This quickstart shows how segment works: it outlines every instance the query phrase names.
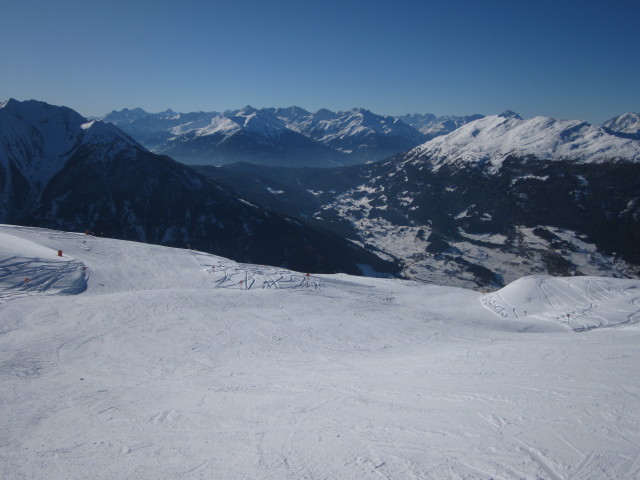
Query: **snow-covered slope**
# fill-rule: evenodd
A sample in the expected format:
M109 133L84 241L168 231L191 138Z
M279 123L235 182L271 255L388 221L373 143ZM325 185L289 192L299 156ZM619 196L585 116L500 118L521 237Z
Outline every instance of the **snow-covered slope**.
M640 160L640 142L611 135L602 128L578 120L558 120L546 117L537 117L525 120L516 115L496 115L485 117L466 124L447 135L438 137L414 149L411 154L417 157L430 157L438 163L453 163L458 162L473 163L490 161L497 168L508 155L526 156L531 155L541 159L562 159L577 160L581 162L595 162L622 159L634 161Z
M621 326L576 333L571 326L532 310L527 280L510 288L523 294L507 296L509 286L499 292L520 312L531 308L526 317L503 317L484 307L481 293L391 280L301 274L271 267L240 264L207 254L49 230L2 226L2 261L19 256L10 274L17 277L22 267L30 269L32 290L7 280L7 269L0 270L0 388L2 403L0 477L57 480L72 478L202 479L399 478L432 479L477 478L565 479L594 478L636 479L640 471L640 431L635 413L640 389L639 325L617 321L638 306L639 283L590 278L624 294L608 296L608 320ZM83 266L87 287L82 293L57 291L47 279L56 266L63 271L70 260ZM587 289L585 299L597 309L604 299L602 291ZM554 305L558 314L575 311L573 303Z
M77 294L83 292L86 288L86 268L83 264L63 253L59 255L58 251L27 239L18 237L0 230L0 303L17 297L38 294Z

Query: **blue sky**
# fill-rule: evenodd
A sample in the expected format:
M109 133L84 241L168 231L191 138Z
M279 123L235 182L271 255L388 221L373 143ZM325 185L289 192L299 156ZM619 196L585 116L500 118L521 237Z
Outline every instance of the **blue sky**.
M598 123L620 113L640 110L640 5L637 0L580 1L476 0L405 1L313 0L143 1L3 0L0 34L0 98L37 99L70 107L87 116L102 115L113 109L139 106L152 113L169 108L179 111L236 109L248 104L256 107L297 105L312 111L323 107L336 110L364 107L378 113L494 114L509 108L526 117L542 115L564 118L580 118Z

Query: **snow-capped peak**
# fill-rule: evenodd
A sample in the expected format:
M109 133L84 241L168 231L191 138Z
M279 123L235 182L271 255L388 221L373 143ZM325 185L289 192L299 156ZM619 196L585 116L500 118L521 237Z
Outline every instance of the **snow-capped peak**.
M15 102L16 102L16 100L12 98L10 98L1 102L0 103L0 109L9 108L12 103Z
M354 107L350 112L350 113L355 114L366 115L371 114L373 113L369 110L365 108L361 107Z
M499 166L504 158L510 155L532 155L542 159L566 159L590 162L617 159L640 161L640 141L620 138L610 134L604 129L579 120L558 120L547 117L537 117L529 119L523 119L516 115L495 115L485 117L466 124L449 134L434 139L414 149L412 155L428 155L440 163L459 162L474 162L490 160L495 167Z
M640 114L629 112L606 121L602 126L614 132L615 132L633 135L640 135Z
M100 118L100 120L117 124L120 123L129 123L149 115L149 113L139 107L131 109L125 108L119 111L113 110L108 114Z
M522 117L517 113L511 110L507 110L509 109L506 110L497 116L499 116L505 118L513 118L517 119L522 120Z
M81 129L85 132L81 139L82 145L93 145L100 144L110 148L114 147L121 148L131 147L145 149L142 146L114 124L97 120L93 120L81 125Z
M73 110L67 107L54 106L44 102L33 100L19 101L12 98L0 104L0 109L4 112L20 119L33 125L46 124L51 122L63 124L66 128L73 128L86 121L82 116Z
M53 106L43 102L33 100L22 102L11 99L0 104L0 166L7 168L10 163L28 179L37 185L44 186L55 174L61 170L78 147L91 145L111 150L133 147L139 149L144 149L115 125L95 120L89 121L73 110L66 107Z
M325 108L322 108L315 112L314 117L318 120L326 120L330 119L335 118L337 114L334 112L330 110Z
M84 130L88 130L95 124L97 120L90 120L90 121L81 125L81 128Z
M73 110L63 107L57 107L33 100L22 102L11 99L0 104L0 166L7 168L11 164L27 178L41 185L45 183L63 167L68 153L80 140L84 131L80 126L88 121Z
M195 130L195 136L207 136L221 133L226 136L228 136L242 130L267 136L274 135L286 128L282 120L264 109L259 110L249 106L245 106L242 110L228 111L223 114L214 116L211 120L209 124L204 127Z

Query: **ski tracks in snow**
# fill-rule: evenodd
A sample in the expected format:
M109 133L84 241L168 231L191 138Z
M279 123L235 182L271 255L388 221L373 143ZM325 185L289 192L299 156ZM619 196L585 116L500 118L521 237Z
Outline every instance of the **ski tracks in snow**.
M77 294L85 290L87 281L86 268L83 263L72 259L63 262L54 260L11 257L0 260L0 303L16 298L36 294L40 295L49 294Z
M570 277L562 278L533 276L523 278L495 292L482 295L480 301L484 306L505 319L522 320L526 317L535 317L560 323L575 331L585 331L597 328L624 326L640 321L640 299L637 295L640 290L640 282L633 280L625 280L588 277Z
M206 254L194 253L202 269L206 272L215 288L250 290L257 288L266 289L286 289L309 288L317 289L324 287L324 282L312 274L304 274L280 268L261 265L243 264Z
M0 424L7 439L0 475L30 478L86 478L98 471L111 478L200 478L325 479L378 478L399 479L463 478L591 480L597 478L638 479L640 446L637 328L580 335L570 333L521 335L478 305L476 293L397 282L329 275L310 276L273 267L247 266L201 253L89 238L62 233L51 242L68 241L69 253L87 262L95 280L85 295L18 300L1 305L9 334L0 336L0 356L7 411ZM612 325L621 320L638 321L640 290L592 281L582 290L579 282L560 291L545 280L544 292L530 289L484 296L502 305L506 319L525 324L527 317L571 311L604 318ZM603 309L611 297L624 312ZM583 290L588 301L574 305ZM545 308L534 313L532 302Z

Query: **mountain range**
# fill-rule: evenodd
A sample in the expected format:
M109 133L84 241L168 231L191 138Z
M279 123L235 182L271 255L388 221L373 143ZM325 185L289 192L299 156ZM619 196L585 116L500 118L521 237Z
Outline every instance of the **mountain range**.
M391 272L396 268L356 245L332 233L311 227L293 218L277 214L246 201L186 166L167 157L151 153L113 124L87 120L72 110L36 101L21 102L10 100L0 104L0 222L47 227L76 231L89 231L110 237L217 252L238 260L295 267L300 270L361 273L365 271Z
M147 148L157 153L166 154L183 163L198 165L222 165L239 162L246 162L267 165L302 167L333 167L377 161L417 146L438 135L448 133L462 124L482 116L456 117L437 117L433 115L418 115L399 117L380 115L359 107L345 112L333 112L324 108L312 113L298 107L256 109L247 105L243 109L223 112L205 112L177 113L169 110L155 114L148 113L139 108L113 111L100 119L117 125Z
M269 208L312 221L402 264L405 276L430 282L478 288L506 283L527 274L540 273L560 275L590 274L637 277L640 256L640 142L610 134L606 129L577 121L563 121L542 117L525 120L512 112L476 119L445 136L440 136L407 152L378 163L326 170L262 168L254 165L240 164L221 168L199 167L199 171Z
M12 100L0 104L0 222L82 231L91 230L106 236L176 246L189 246L235 259L321 272L392 273L423 281L476 288L501 286L526 274L638 276L640 233L640 141L633 139L634 113L621 116L600 127L579 121L558 120L545 117L523 119L513 112L472 119L447 135L441 135L381 161L331 168L291 168L272 164L238 163L221 167L202 165L187 166L166 156L152 153L113 123L87 120L72 110L35 101L23 102ZM322 110L313 114L297 108L257 110L250 108L214 116L203 113L179 114L168 110L153 117L138 109L121 111L111 119L157 136L151 124L171 125L172 134L206 141L218 135L222 145L235 145L249 151L245 139L264 146L264 137L276 142L294 137L301 152L310 144L349 156L348 141L412 130L405 122L358 109L342 114ZM287 149L280 151L282 158L297 156ZM171 136L162 145L178 141Z
M484 118L481 114L462 116L437 116L433 114L412 114L396 117L376 114L360 107L344 112L333 112L326 109L310 112L299 107L258 109L248 106L242 109L223 112L201 112L177 113L171 110L153 114L139 108L113 111L100 119L116 125L153 152L168 155L185 164L217 166L240 162L277 166L300 167L332 167L375 162L406 151L438 137L447 135L463 126ZM636 140L640 138L640 119L637 114L627 113L603 123L603 129L610 135ZM570 136L569 126L575 129L574 136L578 140L588 132L579 130L585 127L598 128L581 121L565 121L538 117L538 121L554 122L555 128ZM518 145L521 134L526 135L532 124L526 124L518 131L510 132L511 140L494 131L494 145L500 145L503 152ZM577 158L584 152L578 150L565 152ZM471 138L460 138L457 143L466 145ZM474 130L467 129L459 133L473 136ZM578 143L573 143L566 148L579 148ZM500 116L518 115L508 111ZM528 138L522 138L522 146L528 142ZM553 145L546 145L548 151L553 150ZM449 138L449 145L456 143ZM539 144L536 151L542 152Z

